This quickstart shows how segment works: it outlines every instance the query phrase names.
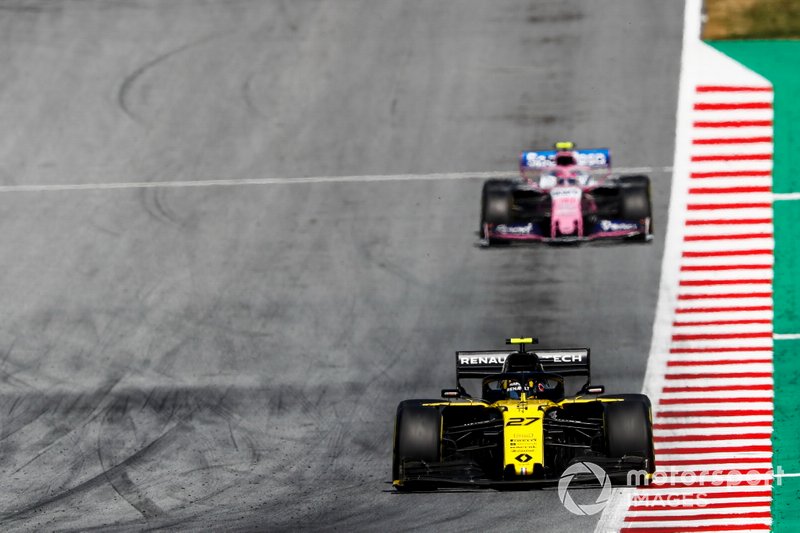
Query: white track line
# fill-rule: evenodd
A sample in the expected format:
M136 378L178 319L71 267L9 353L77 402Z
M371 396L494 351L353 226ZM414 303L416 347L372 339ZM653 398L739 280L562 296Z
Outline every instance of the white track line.
M223 186L300 184L365 182L441 181L450 180L478 180L494 178L512 178L518 176L519 172L505 171L492 171L490 172L472 172L413 174L332 176L234 179L137 182L57 184L25 185L10 185L0 186L0 193L39 192L133 189L180 188ZM626 167L614 169L614 174L643 173L667 173L672 171L672 167Z
M800 200L800 192L793 193L779 193L773 194L773 201L783 201L796 200Z
M784 334L774 333L773 335L773 339L776 340L796 340L800 339L800 334L794 333L796 334Z

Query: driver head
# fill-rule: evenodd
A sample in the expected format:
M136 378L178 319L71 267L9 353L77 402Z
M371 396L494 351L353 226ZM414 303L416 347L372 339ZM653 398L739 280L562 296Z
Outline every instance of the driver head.
M575 144L570 141L561 141L555 143L554 147L556 151L555 162L556 166L570 166L577 165L577 160L575 152Z
M556 153L555 160L555 164L558 166L572 166L577 165L577 161L575 157L574 152L570 151L561 151Z

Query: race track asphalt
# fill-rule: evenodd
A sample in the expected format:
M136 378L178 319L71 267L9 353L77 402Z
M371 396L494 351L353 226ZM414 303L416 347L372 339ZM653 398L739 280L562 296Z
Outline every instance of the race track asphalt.
M394 408L401 399L434 396L454 380L453 350L500 347L506 335L536 334L546 346L592 346L595 380L612 392L639 391L650 343L670 185L669 172L652 172L657 240L652 245L475 248L480 180L323 183L16 192L0 191L0 526L4 531L81 529L376 529L581 531L591 529L597 517L574 517L561 507L554 491L396 494L389 485ZM491 0L274 0L7 0L0 5L0 118L0 185L69 184L515 170L517 151L571 138L581 146L610 146L617 166L671 166L683 3L654 0Z

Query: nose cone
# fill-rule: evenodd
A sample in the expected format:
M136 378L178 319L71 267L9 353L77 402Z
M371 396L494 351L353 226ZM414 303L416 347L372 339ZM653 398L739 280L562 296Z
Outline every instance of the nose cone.
M563 219L559 221L559 230L561 234L569 235L575 233L577 227L576 220L571 218L566 218L568 219Z

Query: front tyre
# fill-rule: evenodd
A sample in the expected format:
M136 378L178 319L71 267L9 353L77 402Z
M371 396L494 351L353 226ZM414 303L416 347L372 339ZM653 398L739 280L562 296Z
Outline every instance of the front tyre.
M489 244L496 244L495 240L490 240L485 230L487 224L501 224L508 223L510 218L512 199L512 185L511 181L502 179L490 179L485 182L482 189L481 204L480 231L480 236Z
M652 421L649 400L644 399L632 398L617 402L604 403L604 423L606 447L606 453L610 458L639 457L644 459L644 469L649 474L655 473L655 458L652 433Z
M652 213L650 187L650 179L646 176L624 176L620 178L620 182L623 186L621 191L620 206L620 212L621 218L628 220L635 220L652 217Z
M409 491L427 488L424 483L411 481L404 481L405 475L403 468L404 462L441 462L441 434L442 428L441 415L439 409L435 407L427 407L421 404L436 400L408 400L400 403L397 409L395 429L392 473L393 481L399 481L403 484L394 486L400 491Z
M649 177L642 175L634 175L620 177L620 182L624 187L621 189L619 211L621 219L630 220L647 220L647 232L641 235L638 240L647 241L651 240L653 235L652 212L651 189Z

